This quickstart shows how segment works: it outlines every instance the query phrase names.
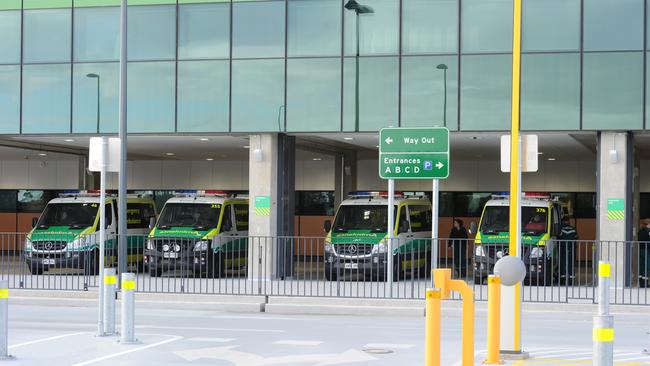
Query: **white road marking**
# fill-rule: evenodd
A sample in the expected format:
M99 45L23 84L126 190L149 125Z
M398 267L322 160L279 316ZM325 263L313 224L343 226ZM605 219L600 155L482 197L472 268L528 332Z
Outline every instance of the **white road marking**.
M72 333L54 336L30 341L9 346L8 349L16 348L24 346L29 345L45 342L59 339L73 336L85 334L90 334L87 332L78 332L76 333Z
M186 339L187 341L202 342L226 343L231 342L235 340L234 338L218 338L198 337L194 337Z
M278 341L273 342L273 344L280 345L285 345L304 346L317 346L325 342L321 341L317 341L297 340L280 340Z
M155 343L141 347L135 348L128 350L104 356L86 361L72 365L75 366L83 366L114 358L133 353L156 347L173 342L177 341L183 338L179 336L173 336L173 338L168 339Z
M219 315L215 316L211 316L210 318L221 319L239 319L262 320L279 320L298 321L302 321L305 319L300 317L294 318L280 317L270 316L272 315L266 316L239 316L231 315L233 316L225 315Z
M338 365L345 365L376 360L376 358L361 351L351 349L342 353L320 354L309 354L278 356L274 356L266 358L257 354L235 350L236 346L228 346L224 347L220 347L178 351L173 353L189 362L202 359L210 359L227 361L235 366L261 366L291 364L314 364L315 366Z
M364 344L363 348L375 348L396 349L409 349L414 347L414 345L412 344L399 344L379 343L370 343L365 345Z
M199 327L186 327L164 326L152 325L148 327L151 329L157 329L180 330L187 330L210 331L238 332L268 333L285 333L285 330L263 329L234 328L221 328Z

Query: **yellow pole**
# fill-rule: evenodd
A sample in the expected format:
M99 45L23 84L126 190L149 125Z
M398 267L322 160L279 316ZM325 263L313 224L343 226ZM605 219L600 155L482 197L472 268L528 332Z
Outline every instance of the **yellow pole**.
M484 364L501 364L500 355L500 292L501 282L499 276L490 275L488 278L488 313L487 344L487 358Z
M520 118L520 92L521 50L521 30L522 0L513 0L513 38L512 61L512 93L511 138L510 181L510 215L509 254L518 256L518 237L520 234L517 229L520 223L519 200L520 186L520 146L519 142ZM520 328L521 312L521 304L520 300L521 290L521 284L516 284L515 291L513 320L514 330L514 351L520 352L521 348Z
M434 289L427 289L426 294L426 314L425 337L425 366L440 366L441 354L440 355L441 339L441 294L440 290Z
M462 366L474 366L474 319L475 315L473 291L464 280L449 280L448 285L449 289L460 293L462 300Z

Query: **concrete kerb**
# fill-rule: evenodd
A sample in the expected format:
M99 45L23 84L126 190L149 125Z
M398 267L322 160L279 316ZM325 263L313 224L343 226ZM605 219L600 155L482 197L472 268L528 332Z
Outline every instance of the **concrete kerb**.
M338 298L316 297L256 296L244 295L175 294L168 293L137 293L138 308L167 309L184 309L244 313L296 314L317 315L352 315L424 317L424 300L399 299ZM96 306L97 291L72 291L12 289L11 303L18 305L37 305L89 307ZM587 303L523 303L523 312L565 312L594 314L597 308L597 304ZM647 314L650 307L642 305L612 305L610 308L613 315L620 314ZM442 302L442 311L460 312L462 305L460 301L451 300ZM475 303L477 316L485 317L487 313L487 302L479 301Z

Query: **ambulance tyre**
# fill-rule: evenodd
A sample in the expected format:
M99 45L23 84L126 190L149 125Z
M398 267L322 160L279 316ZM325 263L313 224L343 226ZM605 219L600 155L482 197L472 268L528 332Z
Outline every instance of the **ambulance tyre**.
M328 267L327 265L325 268L325 277L327 281L337 281L338 277L338 275L336 267L332 266Z
M162 269L159 268L155 268L151 266L149 268L149 273L151 277L161 277L162 275Z
M207 267L206 272L206 276L209 278L221 278L225 276L225 262L223 256L220 252L219 254L208 255Z
M393 256L393 272L392 270L393 281L398 281L403 280L405 276L404 272L402 268L402 260L401 256L398 254Z
M431 271L431 253L432 252L428 251L423 254L420 254L425 256L425 262L419 269L418 275L418 279L425 279L430 275Z
M42 275L44 271L43 267L40 267L36 265L33 265L29 267L30 273L33 275Z
M84 262L84 275L89 276L94 276L99 274L99 255L98 250L94 250L88 254L88 256Z

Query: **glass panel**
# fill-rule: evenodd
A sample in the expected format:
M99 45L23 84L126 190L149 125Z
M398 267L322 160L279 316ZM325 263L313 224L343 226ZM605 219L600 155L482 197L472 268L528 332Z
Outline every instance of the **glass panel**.
M523 2L522 39L522 50L527 51L579 50L580 44L580 0L528 0Z
M17 213L17 190L0 190L0 212L7 213Z
M28 10L24 11L24 62L61 62L70 61L71 53L71 9L43 9L41 10Z
M114 133L118 131L119 110L118 105L119 75L119 63L88 63L86 64L75 64L73 72L73 133L97 133L98 119L97 113L98 105L97 97L99 91L99 132L110 132ZM87 74L94 74L100 77L88 77Z
M229 61L186 61L178 63L178 132L203 132L228 131L229 113Z
M643 49L644 6L644 1L640 0L619 0L615 1L607 0L590 0L584 2L584 51L613 50L639 50Z
M383 127L398 126L398 94L399 90L398 75L398 57L387 57L367 58L361 57L359 67L359 92L360 96L359 105L359 131L377 131ZM344 131L355 131L355 57L345 58L344 65Z
M120 10L116 7L99 7L95 8L75 8L74 31L74 57L75 61L96 61L119 60L119 18Z
M470 193L460 192L455 194L455 207L453 215L456 217L480 217L485 204L491 199L492 193Z
M288 56L320 56L341 55L341 4L340 0L289 0L288 7Z
M175 6L165 5L159 5L155 6L135 6L129 7L128 22L128 60L163 60L175 58L176 36L175 26L176 22Z
M69 64L58 64L56 65L24 65L23 70L23 108L22 133L70 133L70 82L71 72Z
M510 128L511 110L511 55L483 55L481 56L463 56L461 62L463 69L461 76L461 112L460 129L465 130L506 130Z
M458 0L403 0L403 54L438 53L456 53L458 46Z
M216 4L199 4L183 5L179 6L179 48L178 53L180 59L199 58L229 58L230 18L230 4L226 3L218 3Z
M463 0L462 5L462 28L461 32L462 36L462 51L467 53L476 52L510 52L512 48L512 12L513 7L512 0Z
M373 13L360 14L358 18L359 26L359 46L361 55L394 55L398 54L399 27L399 1L389 0L360 0L360 4L372 7ZM353 10L345 10L345 55L352 56L356 55L357 18Z
M583 64L583 129L595 130L600 129L613 129L617 130L634 129L641 129L643 125L643 80L640 76L643 72L643 54L639 52L628 53L588 53L584 55Z
M0 11L0 63L20 63L20 51L21 31L21 11Z
M441 126L445 125L453 130L457 129L458 87L458 58L454 56L419 56L415 57L404 57L402 63L402 127L430 127L436 125ZM438 69L438 65L445 65L447 69ZM445 110L445 90L446 92L446 113Z
M287 114L287 130L292 131L340 131L341 112L341 59L288 59Z
M9 65L7 66L0 66L0 112L0 133L18 133L20 120L20 65Z
M232 130L249 132L264 131L279 131L284 130L283 114L284 96L284 60L239 60L232 63Z
M296 191L296 215L305 216L333 216L335 213L334 203L335 199L333 191Z
M174 62L151 62L147 63L137 62L128 64L128 88L127 92L128 102L127 113L129 132L174 132L175 122L175 81Z
M523 130L580 130L580 54L527 54L522 56L521 121Z
M233 3L233 57L238 58L261 57L280 57L284 56L285 31L285 6L284 1L269 1L267 2L249 2Z

